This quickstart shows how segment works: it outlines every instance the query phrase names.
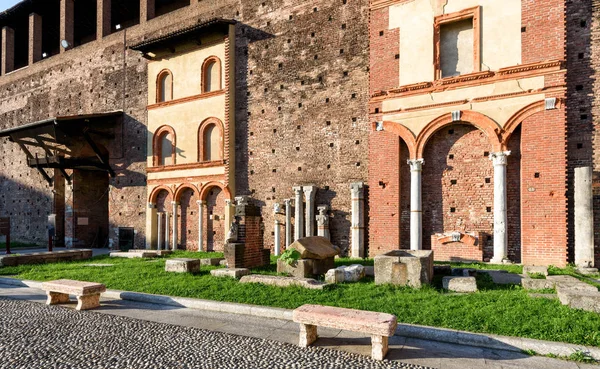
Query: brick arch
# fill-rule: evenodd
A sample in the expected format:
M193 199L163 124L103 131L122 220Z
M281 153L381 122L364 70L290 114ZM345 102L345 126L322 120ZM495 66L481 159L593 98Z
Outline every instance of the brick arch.
M154 188L151 193L149 197L149 203L156 204L157 197L159 193L163 190L167 191L170 195L173 195L173 193L172 189L167 186L163 185L161 185L159 186Z
M426 126L419 134L416 141L416 158L422 158L425 147L428 141L434 134L445 126L462 122L471 124L486 134L491 144L493 151L497 152L503 150L498 135L500 128L497 123L486 115L473 111L468 110L466 111L461 111L461 115L460 120L456 121L452 120L452 113L447 113L438 117L426 125Z
M232 198L231 192L230 192L229 188L222 183L217 181L212 181L203 185L200 191L200 200L204 200L205 201L209 190L214 187L217 187L221 189L225 195L227 199L231 200Z
M416 139L414 133L407 128L401 124L395 122L389 121L383 121L383 125L384 131L390 132L395 134L401 137L407 146L409 150L409 157L412 159L416 159L417 152L416 151Z
M217 83L215 87L211 91L218 91L222 89L222 65L221 61L218 57L213 55L206 58L202 65L201 89L202 93L211 92L207 91L206 87L207 68L211 63L215 63L215 65L218 69L218 77L219 75L218 81L210 81L213 83Z
M223 122L219 119L215 117L209 117L202 122L199 127L198 132L198 162L202 162L206 161L204 155L204 135L206 130L209 126L213 124L219 128L221 140L220 141L221 145L220 146L221 160L223 160L225 156L224 149L224 136L225 128Z
M545 100L541 100L528 105L517 112L507 121L502 132L501 137L502 151L507 149L509 140L513 133L525 119L537 113L542 112L546 110L546 105ZM556 107L559 108L560 106L560 101L558 98L556 102Z
M173 127L167 125L163 125L156 130L153 136L153 166L157 166L164 165L164 163L160 163L160 155L162 154L162 150L161 143L163 134L170 134L172 138L172 161L173 165L176 164L176 135L175 131Z
M197 194L200 194L200 192L196 186L192 184L186 183L179 185L175 191L174 196L174 201L179 202L182 194L185 189L190 189Z
M156 80L156 103L159 103L172 100L173 98L173 88L174 80L173 73L168 69L162 69L158 74ZM169 98L161 99L162 92L162 82L163 78L167 78L169 76L171 77L170 86L166 86L169 90L170 94L164 94L170 96Z

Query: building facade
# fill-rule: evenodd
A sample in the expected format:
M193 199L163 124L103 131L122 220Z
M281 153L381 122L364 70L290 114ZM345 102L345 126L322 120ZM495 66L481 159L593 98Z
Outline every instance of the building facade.
M433 249L437 260L471 260L563 265L574 260L574 170L581 166L592 166L597 177L600 165L595 66L598 3L588 0L570 2L529 0L342 0L336 1L98 0L84 3L71 0L26 0L1 14L0 124L3 129L0 216L11 216L14 240L45 243L47 216L55 214L57 242L73 246L106 246L222 250L235 196L250 195L263 212L265 246L274 248L275 234L286 225L280 213L291 212L296 237L317 234L316 208L325 204L331 241L353 256L371 256L398 248ZM600 188L596 184L594 199L596 260L600 255ZM279 237L281 249L287 237Z

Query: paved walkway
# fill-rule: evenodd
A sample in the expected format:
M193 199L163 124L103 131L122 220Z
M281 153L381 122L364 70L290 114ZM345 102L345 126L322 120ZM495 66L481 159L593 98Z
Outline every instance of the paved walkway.
M23 315L23 311L36 310L35 314L27 313L13 329L29 328L27 337L21 336L19 343L47 344L50 340L59 359L63 353L55 346L71 336L84 335L86 340L93 339L92 331L98 330L99 336L106 338L106 329L111 329L112 338L106 340L110 348L93 349L93 358L98 364L86 366L55 366L59 368L83 367L98 368L146 367L146 362L139 361L135 353L138 349L146 358L161 355L172 361L161 360L150 364L162 363L158 367L165 368L172 367L183 368L191 366L213 368L231 367L240 368L333 368L402 367L403 363L444 369L495 368L527 368L552 369L599 368L597 366L541 357L533 357L515 352L477 348L395 336L390 339L390 351L387 357L388 361L379 364L357 354L370 355L370 339L348 332L329 329L319 329L318 349L301 349L296 346L298 338L298 326L293 322L278 320L119 300L103 300L101 308L87 312L77 312L70 309L42 306L45 296L42 291L30 288L8 286L0 284L0 296L10 299L0 299L0 309L4 310L0 323L0 351L12 351L10 340L3 339L8 332L3 324L6 311L15 310L12 314ZM84 324L91 320L90 331L67 332L57 328L57 337L39 328L48 318L68 323L71 328L74 320ZM4 309L4 304L11 300L26 300L38 304L15 306ZM40 347L35 350L35 355L48 355L47 349ZM75 351L85 348L83 343L74 342ZM17 368L18 366L5 366L7 361L1 360L0 368ZM192 330L176 330L175 326L184 327ZM52 340L38 336L47 334L51 336ZM122 325L136 329L117 329ZM77 355L70 350L65 355ZM213 334L193 329L208 330ZM132 345L139 340L143 345ZM45 367L40 360L38 367ZM208 351L209 357L201 356ZM153 323L169 324L160 326ZM214 350L215 344L220 350Z

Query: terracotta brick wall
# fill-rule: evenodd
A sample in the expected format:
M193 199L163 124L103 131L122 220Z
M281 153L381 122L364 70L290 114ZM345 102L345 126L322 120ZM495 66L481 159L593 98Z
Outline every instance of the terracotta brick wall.
M370 95L376 91L385 90L399 86L399 57L400 59L399 50L400 45L399 36L399 28L389 30L389 8L380 8L372 11L369 22L370 44L370 62L371 66L370 73ZM409 55L404 57L411 57Z
M592 78L593 82L592 91L590 98L592 105L591 109L592 113L592 126L593 128L591 136L594 177L594 223L595 259L596 267L600 266L600 78ZM589 55L585 54L586 59L591 67L594 71L594 76L596 76L600 67L600 0L593 0L592 4L590 26L591 30Z
M181 195L179 201L180 204L179 225L178 233L179 237L179 247L192 251L197 251L198 247L198 205L196 201L199 200L198 194L191 189L185 189Z
M444 239L440 240L440 235L432 235L430 241L432 246L431 248L434 252L434 261L441 261L464 262L477 261L481 261L484 259L481 241L485 242L487 236L479 232L474 232L474 239L469 239L475 243L469 242L448 242Z

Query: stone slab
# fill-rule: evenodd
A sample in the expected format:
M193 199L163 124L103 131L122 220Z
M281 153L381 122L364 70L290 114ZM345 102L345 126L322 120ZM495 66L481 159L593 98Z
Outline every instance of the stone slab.
M91 263L93 264L86 264L83 266L90 267L110 267L115 265L113 264L95 263Z
M198 259L200 260L200 264L204 266L217 266L221 265L220 263L226 260L223 258L201 258L203 259Z
M215 269L210 271L211 275L215 277L227 277L236 278L238 279L242 277L251 274L250 269L244 268L223 268L219 269Z
M171 250L158 250L138 249L131 249L127 252L138 253L138 252L145 253L152 253L156 255L157 256L164 256L172 254L173 251Z
M314 280L316 279L304 278L289 277L266 275L248 275L241 278L240 283L262 283L266 285L269 285L281 287L298 286L303 287L309 289L322 289L328 284Z
M50 291L57 292L65 294L70 294L78 296L83 296L97 294L107 291L105 285L98 283L72 280L64 279L42 283L42 289L46 291Z
M298 323L319 326L365 333L367 334L384 336L388 337L394 335L397 325L397 318L391 314L325 306L307 304L295 309L293 313L293 321Z
M165 272L188 273L196 273L200 271L200 259L184 258L175 258L166 260L165 265Z
M524 289L529 290L554 289L555 287L555 281L547 279L534 279L526 277L525 277L521 280L521 284Z
M111 257L130 258L149 258L156 257L158 256L156 252L142 251L138 251L140 252L112 252L108 255Z
M445 290L462 293L470 293L477 292L477 286L475 277L467 276L445 276L442 280L443 287Z
M524 265L523 268L523 273L524 275L533 274L541 274L545 276L548 276L548 270L547 266L538 266Z
M292 243L288 248L293 248L299 252L301 259L324 259L333 257L340 254L340 249L332 244L327 238L319 236L314 236L312 237L307 237L301 238Z
M600 313L600 293L596 288L596 291L582 290L571 290L562 288L564 289L557 289L557 294L559 299L563 305L567 305L572 308L581 309L594 312Z

